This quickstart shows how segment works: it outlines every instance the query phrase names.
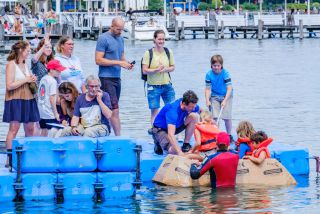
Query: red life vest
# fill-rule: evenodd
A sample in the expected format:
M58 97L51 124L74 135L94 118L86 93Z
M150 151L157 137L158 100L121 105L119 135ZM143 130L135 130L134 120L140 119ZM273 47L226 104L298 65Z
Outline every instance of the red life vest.
M261 142L258 148L253 151L252 156L258 158L263 151L266 152L266 158L270 158L271 156L269 151L267 147L269 145L270 145L273 140L272 138L269 138L265 140L266 141Z
M212 124L209 124L199 123L195 125L195 129L199 131L201 136L200 142L202 143L198 149L200 151L208 151L213 149L217 147L216 144L216 139L217 135L220 131L216 125ZM196 134L195 136L196 140L198 141Z
M250 151L245 153L247 154L245 155L252 155L253 150L254 152L254 146L253 148L252 141L251 142L250 138L241 138L239 137L236 142L236 145L238 149L237 149L239 153L240 148L240 144L246 144L250 147Z

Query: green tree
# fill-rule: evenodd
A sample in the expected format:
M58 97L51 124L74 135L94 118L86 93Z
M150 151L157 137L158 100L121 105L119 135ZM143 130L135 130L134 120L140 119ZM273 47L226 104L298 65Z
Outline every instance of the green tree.
M161 8L163 9L163 5L164 1L162 0L149 0L148 3L148 9L153 10L157 10Z

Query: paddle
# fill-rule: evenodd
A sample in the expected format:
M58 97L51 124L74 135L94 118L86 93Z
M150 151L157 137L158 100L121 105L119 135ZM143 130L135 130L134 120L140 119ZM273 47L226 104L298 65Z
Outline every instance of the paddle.
M222 106L220 110L218 118L216 122L217 124L218 129L219 127L219 123L222 113L222 112L224 108L224 106Z

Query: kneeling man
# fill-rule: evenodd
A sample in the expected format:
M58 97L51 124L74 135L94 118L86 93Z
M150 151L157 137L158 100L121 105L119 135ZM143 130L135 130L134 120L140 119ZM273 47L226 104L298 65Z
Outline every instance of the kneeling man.
M166 153L173 154L182 155L191 149L191 145L189 143L190 139L194 133L195 125L197 122L199 117L197 113L200 109L198 105L197 106L198 99L197 95L193 91L189 90L183 94L183 97L171 103L165 105L160 111L156 117L154 121L153 126L152 133L155 145L154 150L156 154L163 154L163 149ZM181 132L185 129L185 134L184 143L181 149L174 136Z

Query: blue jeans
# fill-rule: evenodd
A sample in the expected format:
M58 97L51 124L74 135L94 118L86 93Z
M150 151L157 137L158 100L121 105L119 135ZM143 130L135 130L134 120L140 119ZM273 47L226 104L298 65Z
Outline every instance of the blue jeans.
M149 109L159 109L160 107L160 96L163 100L164 104L167 104L175 100L175 92L172 86L172 84L167 84L165 85L147 85L147 95L148 99Z

